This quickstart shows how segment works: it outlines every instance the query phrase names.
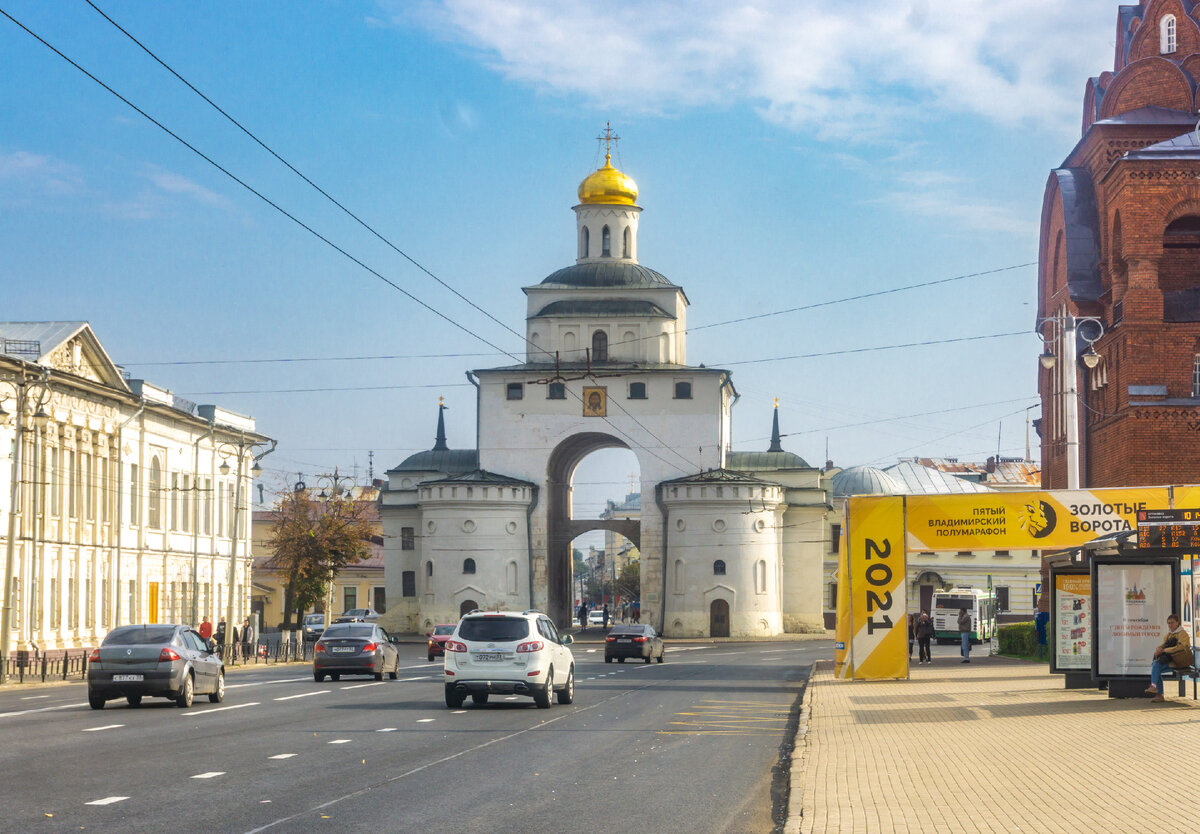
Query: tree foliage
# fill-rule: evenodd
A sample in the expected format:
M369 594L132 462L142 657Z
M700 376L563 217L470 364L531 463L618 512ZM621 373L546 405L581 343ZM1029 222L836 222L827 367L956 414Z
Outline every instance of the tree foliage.
M274 510L275 523L267 543L272 555L267 567L278 570L284 578L286 589L284 628L290 628L292 613L307 610L325 598L327 585L344 568L368 557L374 532L368 513L368 504L337 496L327 501L314 501L304 489L287 493L279 499Z

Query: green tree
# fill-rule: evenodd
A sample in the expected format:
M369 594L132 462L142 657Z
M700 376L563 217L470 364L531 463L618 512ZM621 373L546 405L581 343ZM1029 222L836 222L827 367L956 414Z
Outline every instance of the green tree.
M630 599L638 599L640 595L640 560L630 561L619 573L617 581L618 585L618 592Z
M325 598L327 586L343 568L367 558L374 533L367 514L367 504L336 496L326 502L315 502L304 489L287 493L279 499L274 510L275 524L268 540L268 546L273 555L267 566L280 572L285 579L284 628L291 629L292 616L310 608Z

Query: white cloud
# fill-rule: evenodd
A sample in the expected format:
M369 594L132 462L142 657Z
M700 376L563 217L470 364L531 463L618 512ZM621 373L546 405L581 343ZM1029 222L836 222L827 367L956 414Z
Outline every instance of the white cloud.
M224 197L177 173L149 167L144 176L158 189L169 194L185 197L207 206L229 211L232 207L229 201Z
M397 24L420 26L481 51L484 61L505 78L616 110L660 112L750 102L767 121L826 138L870 135L926 113L967 113L1010 126L1035 124L1066 132L1077 127L1084 79L1110 66L1116 6L1107 0L1073 0L1069 3L1040 0L866 0L817 4L792 0L659 0L601 4L552 0L408 0L380 0L386 18Z
M59 196L77 193L84 187L83 177L75 167L54 157L22 151L0 152L0 185L9 184L23 192L26 198L34 196Z
M1017 212L1008 207L974 198L970 193L969 184L944 172L913 170L898 175L892 190L868 202L872 204L887 206L902 214L923 216L943 220L959 229L1012 235L1027 238L1035 238L1038 230L1036 220L1028 216L1028 212Z

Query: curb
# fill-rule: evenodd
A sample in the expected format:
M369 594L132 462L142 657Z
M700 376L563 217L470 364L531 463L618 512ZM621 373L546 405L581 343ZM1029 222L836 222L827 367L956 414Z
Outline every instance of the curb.
M811 713L813 693L813 678L819 661L815 661L810 668L809 676L800 710L796 733L793 744L792 757L789 776L788 812L783 828L783 834L800 834L803 820L803 790L804 770L808 750L807 739Z

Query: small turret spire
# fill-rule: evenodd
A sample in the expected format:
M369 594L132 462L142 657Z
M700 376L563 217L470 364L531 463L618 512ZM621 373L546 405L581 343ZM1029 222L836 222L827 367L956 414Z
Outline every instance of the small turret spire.
M781 437L779 428L778 407L779 409L777 396L774 401L773 424L770 446L768 452L780 452L784 451L781 445Z
M436 440L432 451L447 451L448 447L445 430L443 413L447 408L444 404L444 398L439 397L438 418Z

